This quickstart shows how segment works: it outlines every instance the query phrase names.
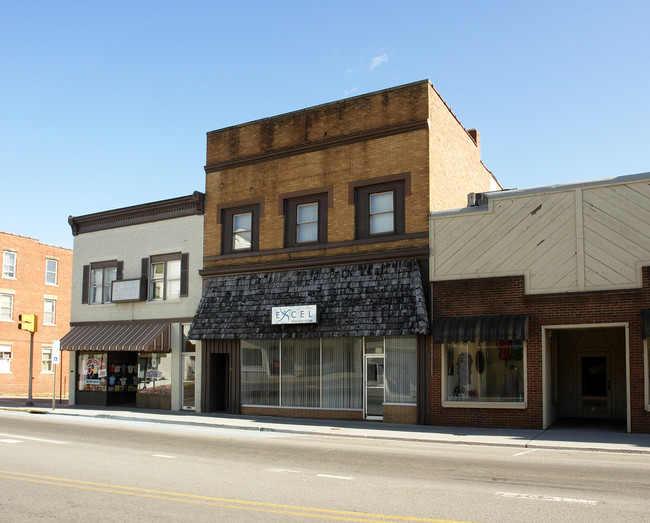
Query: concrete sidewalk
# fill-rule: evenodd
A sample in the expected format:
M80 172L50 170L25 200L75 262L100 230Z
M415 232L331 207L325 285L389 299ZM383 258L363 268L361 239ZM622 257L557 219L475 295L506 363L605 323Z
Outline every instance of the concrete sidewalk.
M109 419L178 425L275 432L282 433L374 439L491 446L504 446L525 449L555 449L650 454L650 434L630 434L623 432L621 428L613 428L605 425L589 426L582 425L566 426L544 430L495 429L463 427L446 427L393 424L369 421L320 420L254 416L240 416L216 413L200 414L188 411L176 412L161 410L113 407L68 406L66 401L52 409L52 400L33 399L34 407L26 407L26 398L0 398L0 409L28 412L53 416L73 416L102 419Z

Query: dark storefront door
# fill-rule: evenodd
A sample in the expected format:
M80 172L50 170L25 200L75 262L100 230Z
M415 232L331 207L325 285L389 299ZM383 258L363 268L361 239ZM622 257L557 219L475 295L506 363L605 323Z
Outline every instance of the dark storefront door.
M210 410L214 412L228 411L229 405L229 397L228 393L229 387L229 354L211 354L210 377Z
M581 417L610 417L611 413L611 379L609 375L608 362L607 356L580 356L581 388Z

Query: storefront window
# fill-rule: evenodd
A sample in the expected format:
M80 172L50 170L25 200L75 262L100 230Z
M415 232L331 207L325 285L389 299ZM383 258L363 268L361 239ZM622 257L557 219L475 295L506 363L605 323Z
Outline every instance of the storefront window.
M386 337L385 350L385 361L386 379L385 401L388 403L406 403L413 404L417 403L417 337Z
M266 340L242 340L242 403L246 405L346 409L363 409L363 378L364 344L366 353L383 354L385 345L387 374L393 380L391 384L387 384L386 401L397 403L416 403L417 381L417 337L325 338Z
M363 391L362 387L363 373L363 338L324 338L322 342L322 359L323 363L322 384L322 406L326 408L340 408L361 409L363 404Z
M79 355L78 388L79 391L106 391L107 387L107 353L83 353Z
M182 408L188 410L195 410L195 400L196 378L195 372L196 358L196 342L188 338L190 324L186 324L182 326L183 338L182 371L182 383L183 387L182 396Z
M171 355L164 353L140 353L138 360L138 381L137 390L138 394L147 394L171 396Z
M278 406L280 398L279 391L280 361L279 340L242 340L242 403L246 404L270 406Z
M443 345L443 358L446 370L444 380L445 400L451 402L510 402L523 403L525 388L525 342L516 342L501 341L499 342L467 343L452 343Z
M320 407L320 346L319 339L292 339L282 340L281 357L281 386L282 390L281 405L296 407Z

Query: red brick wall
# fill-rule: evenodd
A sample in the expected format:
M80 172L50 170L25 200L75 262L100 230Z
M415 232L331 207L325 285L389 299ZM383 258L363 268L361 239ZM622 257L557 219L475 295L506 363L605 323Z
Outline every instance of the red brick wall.
M0 344L12 346L11 373L0 373L0 396L10 396L27 397L28 391L30 333L18 329L18 315L35 313L38 317L38 331L34 336L32 397L52 397L54 376L50 373L41 373L42 346L51 346L53 340L62 338L69 330L71 301L72 250L41 244L38 240L0 232L0 263L3 250L16 251L16 279L0 278L0 292L11 292L14 296L13 321L0 321ZM56 366L56 396L59 397L60 386L63 382L63 396L67 397L69 376L68 353L62 350L60 364ZM56 299L55 326L43 325L44 301L46 296ZM45 285L46 258L58 260L58 281L56 286ZM63 371L63 380L59 379Z
M573 293L524 295L524 276L460 280L431 283L433 319L445 317L459 317L522 314L528 315L529 325L529 337L527 345L527 386L528 408L521 410L513 409L443 408L441 404L441 348L439 344L432 344L432 366L430 372L430 406L431 424L438 425L490 427L543 428L542 391L542 327L546 325L575 325L607 323L629 323L629 368L631 420L632 432L650 432L650 414L644 410L644 344L641 335L641 310L650 308L650 266L643 269L643 288L639 289Z

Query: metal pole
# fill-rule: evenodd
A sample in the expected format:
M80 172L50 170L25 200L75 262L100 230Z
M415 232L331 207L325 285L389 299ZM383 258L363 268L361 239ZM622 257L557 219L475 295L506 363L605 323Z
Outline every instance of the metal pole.
M52 363L53 369L53 389L52 406L52 410L55 410L56 394L56 364Z
M33 406L32 395L33 366L33 347L34 333L30 331L30 353L29 366L28 389L28 398L26 406Z

